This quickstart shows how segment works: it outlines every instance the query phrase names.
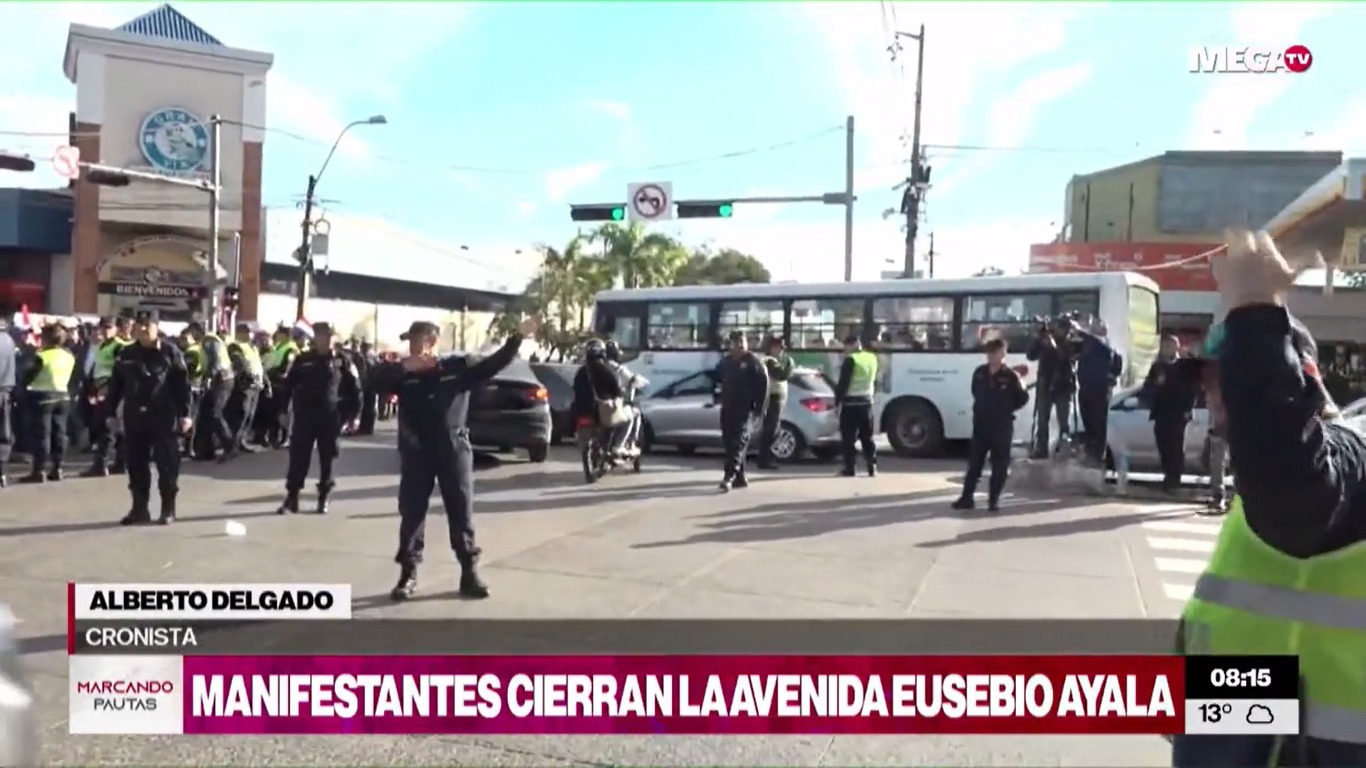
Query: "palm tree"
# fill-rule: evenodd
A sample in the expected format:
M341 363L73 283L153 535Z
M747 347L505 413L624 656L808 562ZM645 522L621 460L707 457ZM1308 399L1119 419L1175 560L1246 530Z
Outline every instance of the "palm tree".
M639 222L626 225L610 223L601 226L592 235L593 240L601 243L604 248L604 256L615 276L621 277L623 288L657 287L670 285L674 276L687 261L688 253L682 245L667 235L647 231Z

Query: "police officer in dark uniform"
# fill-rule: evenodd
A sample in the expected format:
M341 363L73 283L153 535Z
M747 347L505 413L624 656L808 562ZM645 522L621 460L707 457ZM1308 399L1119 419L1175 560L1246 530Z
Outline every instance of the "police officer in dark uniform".
M292 421L285 498L277 511L280 515L299 512L299 494L306 480L315 446L319 457L318 497L315 512L322 515L328 512L330 495L334 487L333 464L340 451L339 441L344 427L357 417L360 405L360 387L355 367L349 358L335 349L332 343L333 329L329 323L320 322L313 325L315 338L313 347L298 355L284 382L285 393L292 401Z
M83 389L80 406L90 434L94 455L92 464L82 475L88 477L99 477L122 473L125 468L120 436L110 432L107 427L110 418L117 415L107 408L107 387L114 370L118 354L124 348L133 343L130 318L120 317L115 320L103 317L94 330L93 355L82 382Z
M720 360L715 370L716 391L714 396L720 407L720 423L725 460L723 479L718 487L724 493L733 488L745 488L749 486L745 470L749 443L757 421L761 421L769 394L768 374L762 360L749 350L747 339L743 331L735 331L729 335L729 353Z
M973 403L973 424L968 463L961 497L951 505L955 510L969 510L975 508L973 497L985 463L990 459L991 467L988 494L988 509L993 512L999 511L999 502L1009 471L1014 430L1014 413L1029 403L1029 395L1018 373L1004 364L1008 346L1003 339L995 338L986 341L983 347L987 356L987 363L976 368L971 380Z
M1162 490L1172 492L1179 488L1185 465L1185 431L1192 417L1197 389L1188 373L1189 365L1181 355L1179 339L1169 335L1162 339L1158 357L1151 366L1139 397L1150 406L1150 420L1153 424L1155 444L1163 473Z
M469 392L495 376L517 356L524 335L531 335L537 323L530 319L522 321L520 332L509 337L499 350L474 363L461 356L435 357L440 329L433 323L415 322L401 338L409 344L410 356L399 362L383 363L375 367L372 376L377 392L398 394L400 475L398 505L401 518L396 562L400 565L400 576L390 594L396 602L411 597L417 588L417 571L425 551L425 523L433 490L438 484L448 522L450 544L462 570L458 591L464 598L483 599L490 593L476 570L479 556L473 525L473 454L466 425Z
M878 359L876 354L864 348L861 339L855 334L845 340L846 356L842 364L835 389L835 402L839 410L842 455L844 466L840 474L847 477L855 477L856 441L862 450L868 476L875 476L877 472L876 448L873 437L873 408L878 370Z
M135 343L124 348L120 353L109 383L107 405L110 413L115 413L122 404L122 425L132 508L120 522L125 525L150 523L151 464L155 462L161 504L159 522L164 525L175 520L180 467L180 438L192 428L189 374L181 351L175 344L159 338L159 322L150 312L138 315L135 327Z
M377 414L378 399L370 373L379 360L371 343L366 341L360 344L356 358L359 371L362 390L362 401L358 427L355 433L360 436L373 435Z

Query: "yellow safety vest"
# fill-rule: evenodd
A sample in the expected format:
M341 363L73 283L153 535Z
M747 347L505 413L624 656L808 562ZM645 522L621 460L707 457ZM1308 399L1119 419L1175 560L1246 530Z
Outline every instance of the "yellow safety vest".
M248 342L233 342L239 352L243 357L250 373L255 379L260 380L264 379L264 369L261 357L254 345Z
M852 397L865 397L871 400L875 392L875 383L878 370L878 359L876 355L865 350L851 353L849 357L853 362L853 369L847 396Z
M115 337L105 341L98 347L92 372L92 378L97 382L102 382L112 376L117 356L125 347L133 342Z
M33 392L68 395L68 387L75 368L75 357L64 348L44 348L37 353L37 358L42 361L42 366L28 389Z
M226 345L219 335L210 333L206 333L201 340L200 347L203 348L204 342L211 341L217 341L215 347L217 351L216 355L219 369L230 376L232 371L231 362ZM205 365L207 369L207 360Z
M266 369L273 371L284 367L290 356L299 354L300 350L299 346L293 341L289 341L281 344L277 344L270 349L264 359L264 365Z
M1274 549L1252 531L1244 515L1241 497L1235 497L1221 529L1217 546L1186 607L1182 619L1182 652L1189 654L1240 655L1298 655L1303 688L1301 734L1308 737L1366 745L1366 594L1366 542L1326 554L1297 560Z
M192 383L198 383L202 378L204 374L204 354L201 345L196 343L187 347L184 351L184 355L190 379Z

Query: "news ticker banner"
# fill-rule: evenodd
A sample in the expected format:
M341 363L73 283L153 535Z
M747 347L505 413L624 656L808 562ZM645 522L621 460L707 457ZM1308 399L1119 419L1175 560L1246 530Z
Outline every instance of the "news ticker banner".
M737 734L1297 734L1299 729L1298 664L1292 657L1048 656L104 656L70 656L70 731L74 734Z

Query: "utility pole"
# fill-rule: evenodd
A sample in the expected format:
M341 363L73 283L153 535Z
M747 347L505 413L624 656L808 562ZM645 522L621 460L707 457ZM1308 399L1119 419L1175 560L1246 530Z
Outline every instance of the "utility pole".
M313 224L312 219L314 201L318 179L316 175L310 175L308 179L301 230L301 243L297 257L300 265L297 281L296 310L296 320L304 319L307 301L311 288L311 280L314 268L310 239Z
M917 41L917 59L914 100L911 159L911 172L903 195L902 210L907 219L906 231L904 277L911 278L915 273L916 241L922 198L928 187L928 169L924 166L921 145L921 128L925 37L925 27L922 23L918 33L895 32L897 38L907 38ZM894 54L900 47L894 44L893 49Z
M855 145L854 141L855 119L851 114L846 121L846 136L845 211L844 254L845 261L844 270L844 282L852 282L853 270L853 230L855 191Z
M213 331L220 323L220 299L218 281L218 273L220 257L222 170L221 166L222 148L222 116L214 114L210 117L211 131L211 181L208 189L210 214L208 237L207 260L207 269L209 273L209 287L208 310L205 327Z

